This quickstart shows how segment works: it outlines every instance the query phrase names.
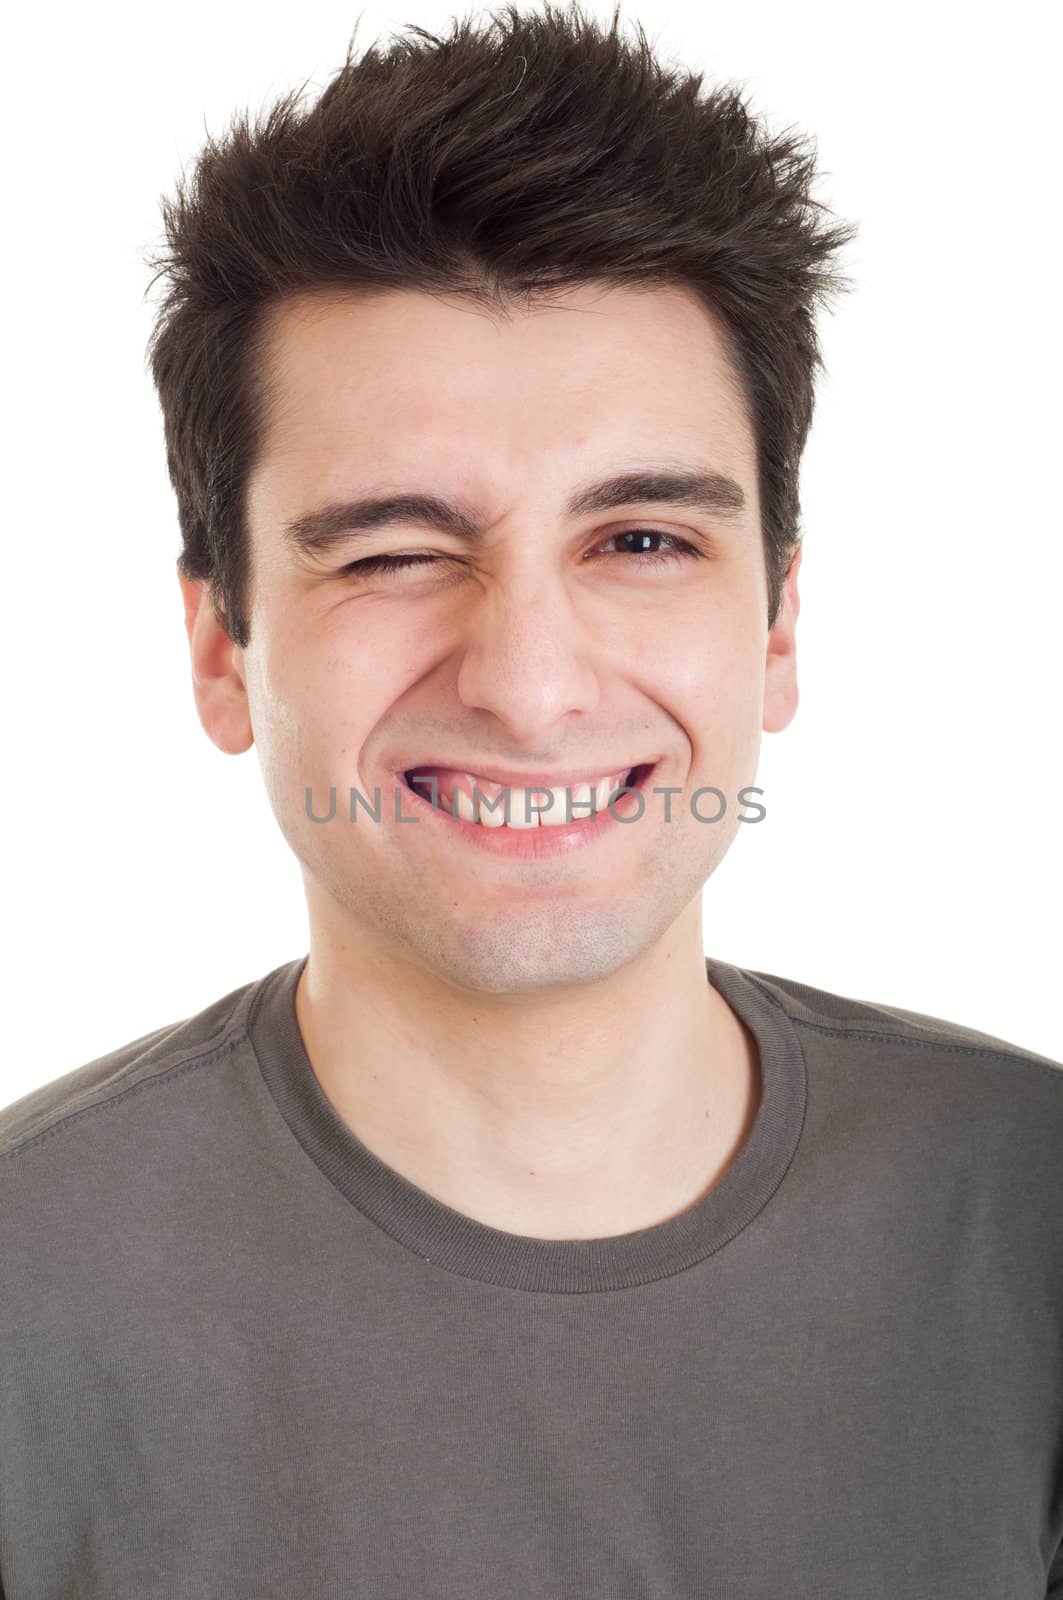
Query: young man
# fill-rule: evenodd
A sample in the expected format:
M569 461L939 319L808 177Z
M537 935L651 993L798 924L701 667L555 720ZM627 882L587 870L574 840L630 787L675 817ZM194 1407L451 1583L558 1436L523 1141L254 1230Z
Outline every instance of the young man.
M793 138L769 139L730 92L708 95L577 13L509 11L490 24L351 60L309 110L289 98L255 127L237 123L166 209L168 294L151 349L184 539L180 571L198 715L221 750L256 748L275 815L305 874L310 953L46 1086L2 1113L3 1385L0 1391L0 1573L7 1598L279 1595L602 1600L864 1596L893 1600L1029 1600L1063 1592L1063 1076L1057 1063L959 1025L745 970L703 953L700 891L755 804L759 737L793 718L799 568L797 474L818 358L812 313L850 229L826 226L809 198L813 160Z

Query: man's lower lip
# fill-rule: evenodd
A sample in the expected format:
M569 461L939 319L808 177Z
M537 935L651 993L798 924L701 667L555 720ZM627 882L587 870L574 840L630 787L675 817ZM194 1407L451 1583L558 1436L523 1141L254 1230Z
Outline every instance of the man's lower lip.
M593 843L617 829L631 826L634 815L627 821L619 820L612 809L624 810L623 801L629 797L623 794L595 816L559 825L517 829L506 826L494 828L453 816L442 804L435 805L408 784L403 772L394 774L404 789L403 810L409 816L423 817L449 830L450 836L496 855L534 860L560 855ZM644 789L656 768L655 764L635 769L639 775L632 789Z

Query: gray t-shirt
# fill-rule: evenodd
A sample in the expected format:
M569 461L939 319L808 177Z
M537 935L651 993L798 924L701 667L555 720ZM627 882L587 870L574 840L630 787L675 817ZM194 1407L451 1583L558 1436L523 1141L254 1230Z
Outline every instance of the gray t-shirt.
M501 1232L452 1210L378 1160L335 1113L312 1073L292 999L304 957L37 1090L0 1112L0 1572L6 1600L695 1600L1042 1600L1063 1584L1063 1066L971 1029L887 1005L857 1001L709 958L707 973L758 1039L763 1097L749 1139L720 1182L689 1210L659 1225L603 1240L543 1240Z

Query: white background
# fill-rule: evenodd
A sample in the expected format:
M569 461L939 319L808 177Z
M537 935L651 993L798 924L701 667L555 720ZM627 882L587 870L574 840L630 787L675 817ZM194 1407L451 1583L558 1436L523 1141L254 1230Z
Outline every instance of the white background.
M760 774L769 820L743 830L705 891L706 949L724 959L840 992L961 1021L1053 1057L1063 1057L1059 987L1059 371L1056 67L1046 8L1014 3L982 24L966 5L900 4L874 10L815 0L761 0L754 6L624 1L665 55L746 90L754 112L816 136L823 200L862 229L844 264L857 283L821 326L827 368L803 475L805 550L798 635L802 705L788 732L765 736ZM445 32L451 6L412 0L408 9L186 0L176 9L125 11L113 5L21 8L9 31L3 112L8 246L3 255L6 370L5 573L7 1045L0 1071L0 1103L206 1004L308 948L301 876L268 807L254 751L228 758L210 744L195 715L175 564L180 544L157 403L143 362L152 311L143 256L159 239L158 197L230 115L304 81L314 94L340 65L356 20L358 50L411 22Z

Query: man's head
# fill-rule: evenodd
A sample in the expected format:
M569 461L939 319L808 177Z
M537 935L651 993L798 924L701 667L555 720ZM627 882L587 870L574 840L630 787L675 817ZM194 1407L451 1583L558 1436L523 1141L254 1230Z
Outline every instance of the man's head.
M167 209L169 293L151 347L185 543L180 563L203 725L224 750L257 746L272 803L321 918L473 990L513 991L602 977L647 948L690 906L736 832L742 786L754 782L761 730L785 727L796 705L797 468L812 412L815 298L838 284L826 262L850 230L822 228L808 193L813 161L792 138L766 139L731 93L698 98L699 79L662 73L641 36L637 49L573 12L518 16L511 7L480 33L458 24L452 36L349 61L309 112L283 102L255 130L242 123L201 157L195 181ZM397 822L391 792L424 766L571 780L637 768L648 790L640 818L534 862L468 842L447 815ZM383 821L346 823L348 788L384 797ZM720 822L699 821L688 797L709 784L726 797ZM307 787L319 810L335 787L338 816L325 826L306 815ZM334 510L357 500L377 503L360 529ZM388 570L380 557L430 557Z

